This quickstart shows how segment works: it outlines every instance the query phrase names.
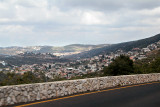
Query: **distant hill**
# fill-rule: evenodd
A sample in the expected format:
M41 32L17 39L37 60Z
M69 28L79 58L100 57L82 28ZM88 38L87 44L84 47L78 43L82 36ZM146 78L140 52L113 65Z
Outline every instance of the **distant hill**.
M46 52L53 53L58 53L73 52L81 52L88 51L94 49L100 48L108 45L91 45L77 44L71 44L73 45L69 45L61 47L47 46L45 46L41 47L41 49L35 52L46 53Z
M145 47L150 44L156 42L160 40L160 34L155 35L155 36L139 40L127 42L115 44L112 45L108 44L93 45L81 44L73 44L65 46L60 47L50 46L37 46L19 47L15 46L9 47L0 47L0 55L15 55L26 52L41 53L65 53L70 52L75 55L66 56L68 57L66 58L74 58L72 59L79 58L86 58L95 56L100 54L114 52L118 50L119 49L121 49L125 51L129 51L133 48L137 48L135 47L141 48ZM75 54L78 53L80 54Z
M0 47L0 54L3 55L15 55L26 52L41 53L59 53L74 52L72 53L76 52L80 53L81 52L88 51L94 49L101 48L105 46L108 46L108 44L96 45L92 45L76 44L71 44L73 45L61 46L63 47L47 46L36 46L20 47L15 46L9 47Z
M95 49L85 52L84 52L77 54L69 56L66 57L70 58L74 58L72 59L79 58L89 58L100 54L114 52L120 49L124 50L125 51L129 51L133 49L134 48L142 48L146 47L150 44L157 42L160 40L160 34L158 34L152 37L147 38L139 40L127 42L115 44L108 46L103 47L101 48Z

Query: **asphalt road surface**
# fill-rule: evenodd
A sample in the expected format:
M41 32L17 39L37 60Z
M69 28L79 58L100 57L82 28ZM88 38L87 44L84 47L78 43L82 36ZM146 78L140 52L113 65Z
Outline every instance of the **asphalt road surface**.
M38 101L40 102L30 103L27 105L19 105L19 107L27 106L28 107L160 107L160 82L155 82L157 83L153 83L136 85L121 87L108 89L96 92L89 93L89 92L85 94L80 94L62 98L57 99L50 101L52 100L46 100L46 102Z

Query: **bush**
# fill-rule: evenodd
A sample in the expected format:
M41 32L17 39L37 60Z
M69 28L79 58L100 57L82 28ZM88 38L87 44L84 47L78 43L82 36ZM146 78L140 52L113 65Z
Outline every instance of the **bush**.
M118 57L114 60L113 61L108 67L104 68L104 74L107 75L114 75L112 76L121 75L127 75L133 73L134 69L133 65L133 61L128 58L130 57L122 55Z
M44 74L40 72L40 74L36 75L35 74L31 72L27 72L22 75L14 73L8 73L0 72L0 86L11 85L25 84L34 83L42 82L46 82L45 79L46 78Z

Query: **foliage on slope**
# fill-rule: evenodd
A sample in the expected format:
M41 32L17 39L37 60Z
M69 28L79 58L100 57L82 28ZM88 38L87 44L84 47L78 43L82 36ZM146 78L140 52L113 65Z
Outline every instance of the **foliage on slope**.
M149 53L148 52L147 58L140 60L139 60L134 63L135 69L135 73L160 73L160 50L155 50L153 51Z

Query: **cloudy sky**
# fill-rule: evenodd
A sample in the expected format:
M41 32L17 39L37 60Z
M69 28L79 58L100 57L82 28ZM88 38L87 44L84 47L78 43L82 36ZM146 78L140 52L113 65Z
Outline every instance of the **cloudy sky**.
M135 40L152 36L160 33L160 0L0 0L0 46L22 46L45 45L50 45L59 46L78 43L85 44L100 44L117 43L127 41Z

